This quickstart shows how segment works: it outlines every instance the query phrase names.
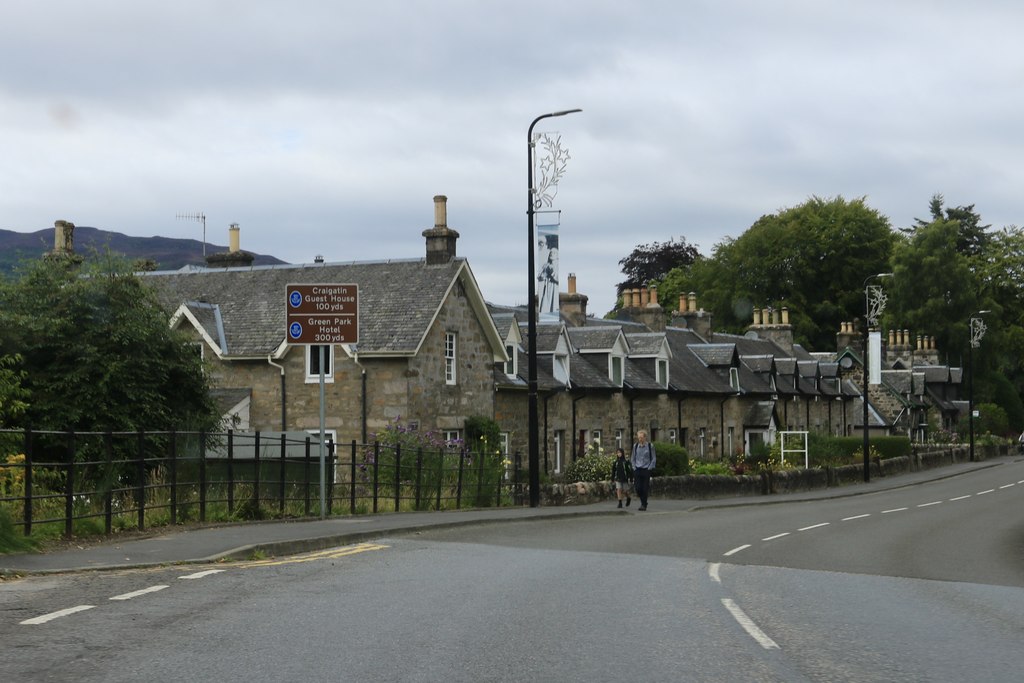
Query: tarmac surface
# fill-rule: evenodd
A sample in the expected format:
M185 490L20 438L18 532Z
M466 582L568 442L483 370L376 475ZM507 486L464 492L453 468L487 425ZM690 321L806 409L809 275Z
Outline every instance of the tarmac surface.
M282 556L352 544L386 536L414 532L421 529L531 520L547 520L569 516L603 514L643 514L634 507L618 510L613 498L603 502L581 505L469 509L453 511L385 513L300 520L154 528L146 534L80 539L46 551L0 555L0 576L13 577L24 575L134 568ZM1016 460L1013 455L982 461L966 462L837 487L794 493L714 499L650 499L651 510L689 512L724 506L772 504L862 495L960 475Z

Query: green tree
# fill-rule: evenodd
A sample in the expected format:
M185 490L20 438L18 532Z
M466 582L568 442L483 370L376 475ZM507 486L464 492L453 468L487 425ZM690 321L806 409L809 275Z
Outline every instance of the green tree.
M840 197L829 199L813 197L804 204L762 217L738 238L725 240L716 245L710 258L696 260L690 267L673 270L659 286L659 296L668 302L688 291L697 292L703 307L715 312L715 329L739 332L751 323L751 310L755 307L788 307L796 341L817 349L832 348L841 323L863 316L863 282L867 275L887 270L893 246L897 238L887 218L867 205L863 199L848 201Z
M909 238L900 242L893 253L894 278L884 286L891 295L885 319L897 321L896 325L934 338L938 349L944 352L951 364L957 364L967 353L968 323L971 313L986 308L981 286L981 278L972 267L972 257L959 250L960 228L958 221L939 218L929 224L917 227ZM982 360L981 354L975 354L977 362Z
M184 336L168 327L168 312L161 309L153 292L133 274L126 263L108 254L93 256L81 264L72 259L50 258L27 263L17 279L0 284L0 355L20 354L23 390L28 394L23 421L37 430L118 431L198 430L215 428L219 422L200 358Z
M696 247L687 243L683 236L677 242L674 238L665 243L656 242L637 246L630 255L620 260L619 264L626 279L618 284L618 290L620 294L624 289L644 287L653 281L660 281L671 269L690 266L700 255Z
M903 230L912 234L917 230L926 227L932 223L940 220L953 221L957 223L958 229L958 235L956 247L958 252L970 257L979 256L984 253L991 238L987 232L991 225L982 225L980 216L975 210L973 205L944 208L944 195L936 193L929 202L929 209L931 216L930 220L915 219L915 226L908 230Z
M9 427L14 425L28 407L27 403L28 393L22 385L25 373L18 367L22 360L20 356L16 354L0 357L0 426Z

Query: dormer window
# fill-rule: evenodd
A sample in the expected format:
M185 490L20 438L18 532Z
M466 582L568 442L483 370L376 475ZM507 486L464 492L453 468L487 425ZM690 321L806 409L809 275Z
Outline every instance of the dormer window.
M740 390L739 373L738 368L732 367L730 370L730 385L733 390L738 391Z
M662 388L668 388L668 361L663 359L658 359L656 368L657 382Z
M505 351L509 358L505 363L505 374L509 377L515 377L517 374L517 347L513 344L505 344Z
M614 385L620 387L623 385L623 378L624 374L623 369L623 356L610 356L609 365L609 378Z

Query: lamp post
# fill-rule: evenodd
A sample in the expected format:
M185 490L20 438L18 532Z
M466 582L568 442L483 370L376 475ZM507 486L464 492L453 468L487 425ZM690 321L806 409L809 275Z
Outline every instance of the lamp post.
M529 493L530 507L538 507L540 501L539 452L538 435L539 430L538 419L537 366L537 311L535 303L535 259L534 230L535 194L533 174L534 164L534 147L533 130L537 123L543 119L562 116L583 111L579 109L571 109L544 114L534 119L528 128L528 208L527 212L528 224L527 234L528 248L528 296L527 300L528 316L528 442Z
M969 460L973 462L975 458L974 428L973 353L973 349L980 347L980 342L987 329L983 319L975 316L979 316L992 311L986 310L980 310L969 319L969 326L970 336L968 361L969 381L968 387L969 399Z
M887 299L880 285L869 285L868 282L873 278L893 277L893 273L878 273L867 277L864 282L865 300L865 321L863 333L863 389L862 393L863 415L863 475L865 483L870 481L869 434L869 400L868 396L869 376L869 352L868 345L870 328L878 324L878 319L885 307Z

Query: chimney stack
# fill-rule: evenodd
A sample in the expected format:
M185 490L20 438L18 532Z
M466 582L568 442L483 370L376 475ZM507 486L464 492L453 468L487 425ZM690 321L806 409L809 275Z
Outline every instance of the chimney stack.
M571 326L580 327L585 326L587 317L587 310L588 296L576 292L576 275L573 273L569 273L567 279L568 289L568 293L559 292L559 310L561 314Z
M240 227L236 222L229 225L229 247L227 252L211 253L206 256L206 260L208 267L218 267L222 268L235 267L245 267L252 266L254 261L255 255L251 253L240 249Z
M435 224L433 228L423 231L422 235L426 240L426 263L430 265L443 264L447 263L456 257L456 243L460 233L447 227L447 213L446 208L447 196L437 194L434 198L434 206Z

